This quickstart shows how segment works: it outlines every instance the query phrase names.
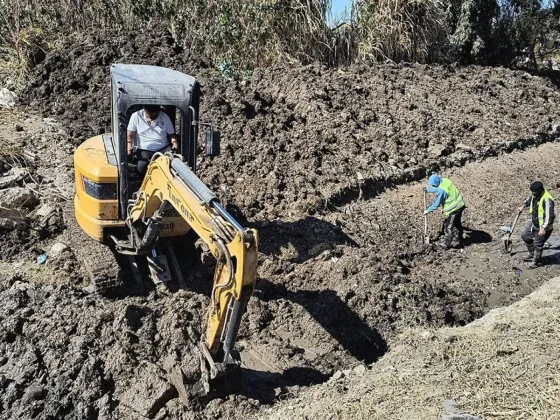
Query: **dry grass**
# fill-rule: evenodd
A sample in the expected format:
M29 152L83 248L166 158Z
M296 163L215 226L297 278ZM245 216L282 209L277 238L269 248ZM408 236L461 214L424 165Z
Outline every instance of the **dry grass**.
M244 70L276 64L297 65L319 62L330 65L349 64L359 57L362 61L403 60L425 61L429 56L431 45L441 38L445 24L442 15L440 0L375 0L356 2L351 22L330 29L327 19L332 0L249 0L234 2L227 0L163 0L159 2L148 0L46 0L39 2L31 0L0 0L0 59L9 62L9 74L15 74L20 79L25 78L27 69L40 59L48 43L74 32L97 32L105 27L117 30L139 29L146 30L153 24L167 26L187 50L203 53L225 72L240 72Z
M422 419L436 419L445 415L444 402L452 399L458 408L471 415L484 419L502 420L519 419L560 419L560 278L556 278L528 297L510 307L490 312L487 316L466 327L458 328L446 328L434 331L410 330L403 334L393 343L391 351L374 366L366 376L320 386L299 396L302 402L289 401L272 410L271 419L361 419L394 419L399 418Z
M429 57L432 48L445 38L445 30L444 9L441 0L365 0L356 5L358 40L358 57L363 60L370 61L377 61L387 59L395 62L404 61L425 62Z
M290 64L299 64L317 61L328 61L332 51L331 33L327 25L326 19L330 0L250 0L235 2L227 0L163 0L159 3L148 0L94 0L87 2L80 0L45 0L41 2L30 0L0 0L0 57L8 58L19 71L29 66L43 47L38 41L53 40L74 31L91 33L103 28L122 30L140 28L144 30L152 24L166 25L187 49L203 53L217 64L226 64L237 69L253 68L279 62ZM41 33L40 37L30 36Z

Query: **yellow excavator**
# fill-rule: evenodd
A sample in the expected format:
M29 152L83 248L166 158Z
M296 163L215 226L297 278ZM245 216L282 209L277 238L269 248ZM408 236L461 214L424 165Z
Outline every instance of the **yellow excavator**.
M256 279L258 252L258 236L256 230L243 228L226 210L215 195L196 175L198 130L201 125L210 127L206 133L206 156L214 156L219 152L220 134L207 124L198 121L199 87L194 77L170 69L153 66L116 64L111 66L111 97L112 133L89 138L77 148L74 155L76 192L74 202L75 216L80 228L95 241L88 245L86 254L79 256L91 280L90 291L106 292L118 287L122 281L114 255L125 255L131 264L133 276L137 282L149 278L159 287L165 286L174 278L185 287L181 272L183 256L175 252L172 239L184 237L191 229L200 238L196 241L217 260L208 312L206 330L201 347L202 360L205 361L207 380L219 377L237 363L232 355L242 315L253 292ZM156 106L170 117L179 139L178 150L154 155L143 178L139 172L136 159L127 154L127 124L132 114L146 105ZM205 381L201 393L209 392L209 381Z

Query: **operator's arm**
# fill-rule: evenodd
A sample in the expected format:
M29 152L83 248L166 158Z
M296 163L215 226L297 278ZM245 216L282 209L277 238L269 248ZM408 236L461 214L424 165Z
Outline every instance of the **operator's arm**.
M170 119L166 113L162 112L161 116L167 133L167 137L169 142L173 148L177 149L178 147L178 139L174 129L174 127Z
M136 131L127 131L127 153L128 155L132 154L133 148L134 139L136 135Z
M173 148L177 149L178 147L178 139L176 134L175 133L173 134L168 134L168 140Z
M520 213L525 209L529 208L531 200L532 197L527 198L529 199L524 200L523 204L518 208L518 212L520 212Z
M430 213L434 211L440 206L443 204L447 197L447 194L441 189L435 187L431 187L426 190L429 192L436 193L437 195L433 203L426 210L427 213Z
M137 122L138 117L137 113L135 113L131 116L127 129L127 153L128 155L132 154L134 141L135 138L137 133L137 128L138 120Z

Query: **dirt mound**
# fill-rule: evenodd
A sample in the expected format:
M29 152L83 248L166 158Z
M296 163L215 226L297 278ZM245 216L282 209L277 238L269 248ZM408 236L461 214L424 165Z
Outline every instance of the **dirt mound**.
M153 417L171 400L177 398L177 391L168 379L178 368L185 376L186 383L194 383L199 364L195 349L200 339L201 316L206 302L199 296L184 291L164 299L126 299L114 302L83 294L66 286L56 287L30 282L19 275L4 273L0 282L0 336L3 344L0 354L0 378L2 418L65 418L70 415L75 418L122 418L133 413Z
M178 47L169 34L162 32L156 35L132 33L116 36L108 34L65 42L60 52L50 53L38 68L27 92L30 103L40 107L44 114L60 119L76 144L93 135L108 131L110 126L108 77L109 65L116 62L151 64L170 67L197 76L203 91L201 119L215 124L223 130L222 156L201 161L201 177L228 202L237 205L247 216L260 218L295 217L315 212L327 205L354 198L363 190L378 190L380 183L399 183L419 179L431 168L447 168L555 138L560 120L560 95L551 83L525 72L497 68L409 65L331 69L315 66L292 70L281 68L256 70L250 80L230 81L221 78L202 61Z
M110 131L109 66L114 63L132 63L157 65L186 70L196 75L207 66L202 60L196 59L176 45L168 32L156 29L143 34L128 32L119 35L104 33L91 37L80 39L67 39L61 49L49 54L45 62L35 69L34 76L25 93L24 100L41 110L45 116L55 117L64 123L65 129L75 145L94 135Z

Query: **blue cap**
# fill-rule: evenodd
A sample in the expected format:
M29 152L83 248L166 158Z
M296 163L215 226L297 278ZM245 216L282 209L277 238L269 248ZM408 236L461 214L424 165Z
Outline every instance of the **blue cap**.
M441 183L441 177L437 174L433 174L429 177L428 181L428 185L435 187L438 187Z

